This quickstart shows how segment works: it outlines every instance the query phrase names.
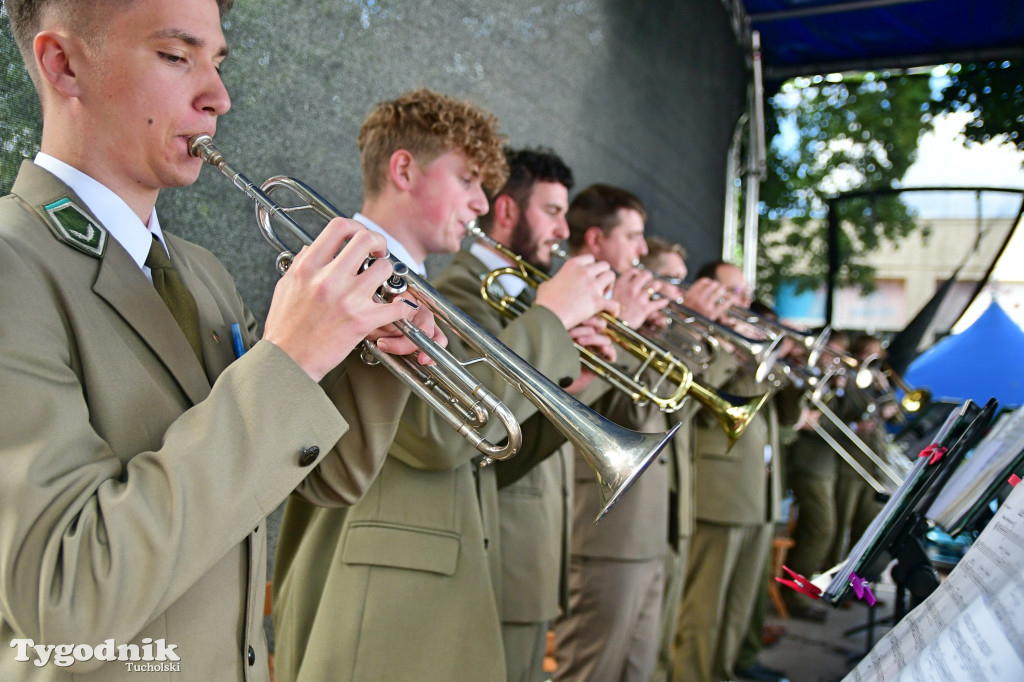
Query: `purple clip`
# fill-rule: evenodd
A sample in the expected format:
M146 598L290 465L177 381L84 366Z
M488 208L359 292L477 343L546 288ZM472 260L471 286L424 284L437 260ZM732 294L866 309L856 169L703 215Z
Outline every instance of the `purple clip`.
M873 594L869 582L865 579L861 578L854 573L850 574L850 584L857 598L867 602L868 606L874 606L877 600Z

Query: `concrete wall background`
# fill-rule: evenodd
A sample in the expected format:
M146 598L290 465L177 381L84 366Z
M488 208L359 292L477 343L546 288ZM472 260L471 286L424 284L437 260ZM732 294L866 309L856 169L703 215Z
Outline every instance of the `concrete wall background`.
M574 168L578 189L596 181L618 184L638 194L649 207L648 232L683 242L691 253L692 268L721 254L727 151L745 100L746 65L722 4L716 0L589 0L540 2L528 0L237 0L224 26L232 53L222 69L234 106L220 122L216 138L229 163L258 184L271 175L286 174L305 180L348 215L360 208L362 193L356 138L364 115L375 103L423 85L479 103L497 114L512 146L550 145ZM162 193L158 208L165 227L213 250L233 273L247 302L262 320L274 285L273 252L258 235L250 201L212 168L206 168L194 187ZM270 518L271 563L281 509ZM427 261L431 272L444 265L444 257Z
M574 168L578 188L597 181L618 184L638 194L649 207L649 232L684 242L695 266L720 254L726 179L726 152L745 99L746 66L722 4L716 0L580 0L574 1L500 0L237 0L224 26L232 53L222 69L234 106L220 122L216 138L228 161L257 184L274 174L287 174L305 180L348 215L360 208L362 193L356 138L365 113L377 102L423 85L478 103L497 114L513 146L552 146ZM257 234L250 202L213 169L207 167L194 187L162 193L159 206L162 221L172 230L215 251L236 277L245 299L261 319L265 313L274 281L273 252ZM444 264L444 257L427 262L432 272Z

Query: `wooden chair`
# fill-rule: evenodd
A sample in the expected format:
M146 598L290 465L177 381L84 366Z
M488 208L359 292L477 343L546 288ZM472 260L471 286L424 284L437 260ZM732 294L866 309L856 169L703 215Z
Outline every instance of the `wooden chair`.
M783 577L782 568L785 563L788 551L796 544L792 537L795 527L798 510L797 505L793 504L790 508L789 515L784 533L773 538L772 549L772 577ZM780 584L773 579L769 582L768 589L769 596L776 612L781 618L789 618L789 613L782 596Z

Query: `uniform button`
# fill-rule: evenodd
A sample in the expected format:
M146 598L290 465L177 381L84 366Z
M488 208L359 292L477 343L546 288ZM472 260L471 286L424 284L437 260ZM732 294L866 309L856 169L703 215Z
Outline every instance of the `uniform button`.
M667 455L661 455L659 459L660 463L664 464L668 464L668 459Z
M318 446L311 446L302 450L299 460L299 464L304 467L309 466L315 462L320 452Z
M252 646L249 646L248 649L247 659L250 666L254 666L256 658L255 652Z

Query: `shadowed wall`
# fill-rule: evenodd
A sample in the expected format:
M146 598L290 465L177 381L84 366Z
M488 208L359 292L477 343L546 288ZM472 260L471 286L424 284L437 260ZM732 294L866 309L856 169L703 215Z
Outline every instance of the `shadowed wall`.
M271 175L284 174L302 178L348 215L359 209L362 193L356 138L364 115L375 103L423 85L475 102L496 113L513 146L547 145L559 152L576 172L577 189L594 182L618 183L639 195L650 209L649 232L684 242L695 266L720 254L726 179L726 151L744 101L745 65L721 3L711 0L634 2L627 0L581 0L576 2L335 0L237 0L224 25L232 53L222 69L234 106L220 122L216 138L229 163L258 184ZM257 316L264 317L274 281L273 252L257 234L250 202L212 168L205 168L195 187L163 193L158 207L168 228L211 249L225 262ZM444 264L445 258L430 259L431 272Z

